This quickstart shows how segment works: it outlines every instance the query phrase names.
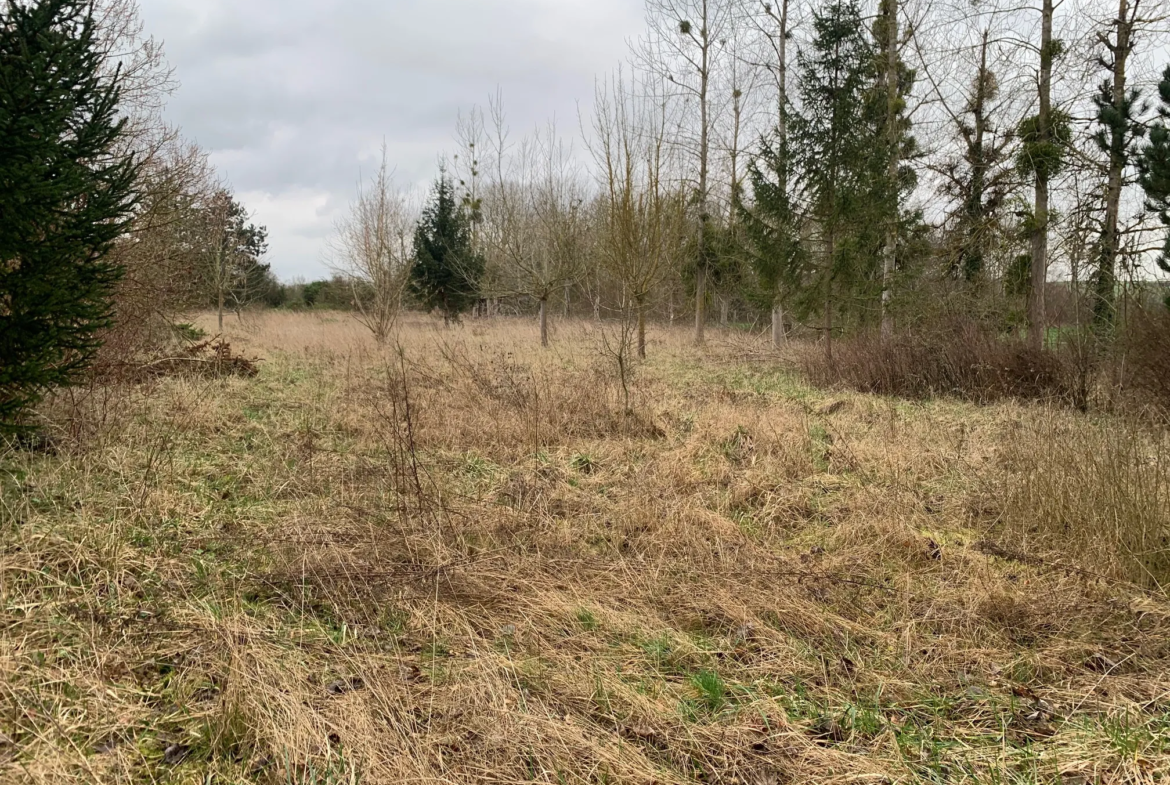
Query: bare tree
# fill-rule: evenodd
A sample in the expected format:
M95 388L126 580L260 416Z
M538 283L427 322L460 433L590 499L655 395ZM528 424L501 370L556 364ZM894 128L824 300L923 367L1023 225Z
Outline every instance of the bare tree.
M339 221L333 242L334 268L350 282L358 320L370 330L379 344L385 343L394 328L400 311L403 293L408 281L412 258L412 237L416 216L404 194L395 187L383 147L380 167L370 183L359 184L357 197L346 216Z
M139 159L138 206L126 236L111 251L123 272L114 294L115 320L103 334L100 364L115 366L156 351L173 336L171 325L183 311L198 303L202 294L201 257L202 211L218 186L205 152L186 140L162 117L166 101L178 85L160 42L146 34L137 0L98 0L94 4L98 46L107 72L119 71L120 107L127 115L127 131L119 142Z
M952 56L944 61L938 51L927 54L922 36L914 36L920 72L924 75L932 104L939 116L935 126L942 130L934 159L925 165L936 178L937 192L947 198L947 209L939 219L948 236L946 255L941 261L944 274L967 282L979 292L991 271L991 255L1009 233L1005 218L1008 200L1023 185L1012 161L1021 101L1021 90L1005 89L1001 71L1010 65L1002 60L1002 45L995 39L989 22L980 17L950 23L946 43ZM974 39L969 46L955 47L955 38Z
M222 333L224 312L229 290L234 280L234 256L228 236L228 224L231 198L230 193L222 189L217 189L210 197L208 202L201 210L201 224L202 236L196 241L203 246L203 272L207 285L215 299L218 331Z
M475 106L466 114L460 113L456 126L456 136L459 152L454 155L454 174L462 192L461 197L462 205L471 222L473 252L482 253L481 225L483 220L483 164L481 158L488 150L488 139L484 116L481 107Z
M622 313L631 313L636 323L636 352L641 359L646 355L645 323L648 298L680 253L685 223L684 195L676 188L669 188L670 154L666 138L666 98L649 83L633 81L628 85L620 73L597 87L593 123L593 155L600 171L601 203L601 260L607 272L620 285Z
M677 94L697 107L697 127L692 137L678 139L697 161L696 203L698 212L698 246L695 275L695 342L700 345L704 340L707 277L711 253L711 168L712 134L715 117L712 92L717 72L722 67L726 38L734 22L735 0L645 0L650 32L637 51L639 64L677 89Z
M538 302L541 346L549 345L549 300L580 279L583 263L585 219L583 186L569 147L558 137L554 121L512 146L501 102L498 96L490 104L491 126L488 133L489 157L486 183L482 200L483 229L482 238L488 261L488 274L482 290L493 297L521 296Z

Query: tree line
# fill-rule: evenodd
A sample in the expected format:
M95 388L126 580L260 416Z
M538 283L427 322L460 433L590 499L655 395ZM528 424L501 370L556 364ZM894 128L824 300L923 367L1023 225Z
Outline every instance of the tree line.
M386 341L403 306L438 312L450 323L469 311L533 313L545 345L556 312L622 323L622 346L644 357L647 319L693 320L695 343L703 343L710 313L770 325L777 345L795 330L818 338L831 359L835 339L872 332L887 338L959 317L1042 350L1058 326L1106 347L1131 314L1164 296L1157 275L1170 272L1170 82L1166 10L1148 0L1040 0L1038 6L905 0L646 0L647 27L621 68L598 78L591 108L567 135L554 123L514 136L500 94L457 118L454 147L424 201L394 183L384 151L379 172L363 183L333 237L331 280L282 286L264 261L268 235L216 176L203 152L162 120L161 109L176 84L157 43L144 32L133 0L5 0L0 21L0 183L0 419L12 423L46 391L92 369L111 369L167 340L176 312L210 306L220 315L259 303L345 306Z
M514 139L499 95L459 117L456 150L439 176L421 223L409 195L382 173L366 185L341 229L336 268L342 276L400 293L381 300L387 314L406 294L448 316L486 300L537 313L544 344L553 311L628 316L636 326L642 354L647 314L671 320L693 317L695 342L702 343L711 308L771 321L774 341L782 343L794 328L819 337L831 358L834 338L872 331L888 337L939 319L965 317L1041 350L1057 328L1072 327L1106 345L1130 306L1141 307L1166 296L1159 275L1170 271L1168 192L1170 73L1166 10L1145 0L1043 1L1038 5L942 3L902 0L647 0L648 31L632 45L629 64L598 80L591 115L580 118L580 133L562 137L553 123ZM450 231L444 257L419 232Z

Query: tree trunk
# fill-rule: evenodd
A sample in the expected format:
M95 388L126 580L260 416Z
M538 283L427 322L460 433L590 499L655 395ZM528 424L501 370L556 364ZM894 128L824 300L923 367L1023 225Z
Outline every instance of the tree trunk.
M828 238L828 251L829 267L826 273L825 286L824 326L826 358L831 367L833 361L832 344L833 321L832 316L832 270L835 252L835 239L831 232Z
M1107 180L1105 221L1102 232L1101 255L1095 283L1094 322L1099 331L1108 332L1113 326L1115 318L1116 261L1119 249L1119 216L1125 161L1127 128L1114 126L1111 130L1109 167ZM1127 59L1131 48L1128 0L1119 0L1115 47L1111 47L1113 56L1111 103L1120 116L1124 117L1123 108L1125 101Z
M787 129L787 49L789 0L782 0L780 8L778 43L777 47L778 65L777 69L778 109L777 133L781 148L785 157L781 176L780 187L787 199L789 168L788 164ZM772 340L774 348L780 348L787 345L787 332L784 321L783 293L778 285L772 312Z
M720 323L722 327L727 327L728 323L729 302L726 297L720 296Z
M568 320L570 313L571 284L565 283L564 288L563 319Z
M225 298L222 284L217 293L217 305L218 327L218 332L222 335L224 327L224 318Z
M702 345L705 339L705 330L704 307L706 295L705 287L706 279L706 271L704 267L701 263L696 272L696 302L695 325L695 341L697 345Z
M772 325L773 343L777 348L786 347L788 344L788 327L784 307L778 304L774 306L772 313Z
M881 334L885 339L893 334L893 316L890 309L893 280L896 270L896 250L898 235L898 171L900 162L897 115L898 93L897 55L898 37L897 0L884 0L888 4L887 35L887 130L887 142L890 148L887 174L892 201L885 241L883 276Z
M696 316L695 345L702 345L705 338L705 280L707 272L710 216L708 187L709 167L709 102L710 60L709 15L707 9L707 0L704 0L700 34L702 41L699 73L700 81L699 100L700 110L699 189L700 231L698 269L696 279Z
M638 297L634 299L636 304L637 332L637 357L644 360L646 356L646 331L645 316L644 297Z
M539 321L540 325L541 346L546 348L549 344L548 339L548 303L547 296L540 299Z
M1034 220L1035 224L1031 245L1031 286L1028 298L1029 346L1038 350L1044 348L1046 327L1045 294L1047 275L1047 256L1049 212L1049 173L1043 164L1037 166L1035 192ZM1043 0L1040 57L1039 104L1037 119L1037 135L1039 144L1046 144L1050 141L1051 129L1051 76L1053 60L1052 38L1053 0Z
M773 346L778 349L787 345L787 336L784 324L784 314L783 307L778 304L773 306L771 317L772 337Z
M971 184L965 207L964 245L960 254L961 274L968 283L981 284L984 264L984 202L986 187L987 158L984 151L984 141L988 126L987 109L989 78L987 55L989 44L989 29L984 29L981 39L980 60L971 112L973 119L973 138L969 145L968 157L971 161Z

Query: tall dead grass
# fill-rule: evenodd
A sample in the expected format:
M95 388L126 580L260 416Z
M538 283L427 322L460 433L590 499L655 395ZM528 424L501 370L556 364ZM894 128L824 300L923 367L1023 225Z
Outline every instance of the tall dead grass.
M654 335L649 360L638 372L634 423L585 325L562 325L552 351L540 351L536 326L507 321L474 322L452 331L421 321L403 324L397 348L382 350L344 317L276 315L232 325L232 346L263 357L257 377L155 379L86 450L0 456L0 780L17 782L508 783L1065 782L1151 783L1170 775L1170 604L1146 591L976 547L1001 510L979 503L1012 428L1023 428L1039 409L1011 403L982 408L952 401L910 404L811 389L782 368L743 362L740 347L703 355L683 348L686 333Z
M796 363L811 382L823 387L842 387L869 393L921 400L945 396L986 404L1010 399L1039 401L1079 409L1137 413L1164 423L1170 412L1170 313L1135 311L1119 334L1107 338L1093 334L1088 328L1053 335L1052 345L1043 351L1032 349L1020 338L1006 336L977 322L959 319L917 326L914 331L886 338L871 333L836 342L832 361L811 344L797 349Z
M1124 394L1132 409L1148 408L1154 410L1164 422L1170 422L1170 310L1162 310L1156 313L1140 312L1134 315L1127 331L1122 338L1122 366L1119 374Z
M1005 435L1003 458L1006 473L1000 486L1005 511L1004 532L1024 553L1055 553L1065 560L1163 592L1170 588L1170 436L1163 430L1152 430L1123 417L1099 421L1040 412Z

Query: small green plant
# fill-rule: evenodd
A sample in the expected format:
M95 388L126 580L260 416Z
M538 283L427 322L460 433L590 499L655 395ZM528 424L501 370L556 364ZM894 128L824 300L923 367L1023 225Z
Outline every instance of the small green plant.
M726 708L730 701L730 690L717 671L703 670L692 675L689 680L692 687L698 691L698 697L684 702L684 711L690 719L696 720L704 716L714 716Z
M641 648L657 670L663 670L668 663L672 664L674 652L674 647L672 641L667 635L663 634L642 644Z
M863 738L868 739L874 738L884 729L884 722L880 713L876 707L848 704L839 721L842 727Z
M1167 740L1164 737L1162 743L1158 743L1158 736L1149 725L1139 717L1134 717L1128 710L1124 713L1104 718L1101 723L1101 728L1112 743L1118 753L1128 758L1133 758L1154 752L1151 747L1162 748ZM1159 754L1163 749L1158 749Z
M399 635L404 633L408 630L409 613L400 608L390 606L383 609L380 614L381 625L385 630L394 635Z
M584 631L594 631L598 629L600 625L596 617L593 612L586 608L581 608L576 612L575 617L577 622Z
M592 456L583 453L579 453L572 456L570 460L570 466L573 470L586 475L592 474L598 469L598 465L596 461Z
M745 460L753 448L753 442L751 434L740 424L728 439L724 440L720 445L722 452L728 461L738 464Z
M335 754L331 752L326 760L319 763L313 762L305 764L293 763L286 752L285 756L284 776L283 785L358 785L361 781L360 773L352 761L346 760L343 750L338 750Z
M738 509L731 512L731 517L735 522L743 534L749 537L756 537L760 535L761 531L761 526L757 520L750 511Z
M429 662L448 657L451 654L448 646L445 641L437 640L424 645L421 652L423 660Z
M490 478L495 473L496 465L490 461L475 453L469 452L464 456L462 470L467 477L474 479L483 479Z
M820 423L811 423L808 432L811 450L812 460L817 470L821 472L828 472L830 467L829 456L829 448L832 443L832 438L826 429Z

